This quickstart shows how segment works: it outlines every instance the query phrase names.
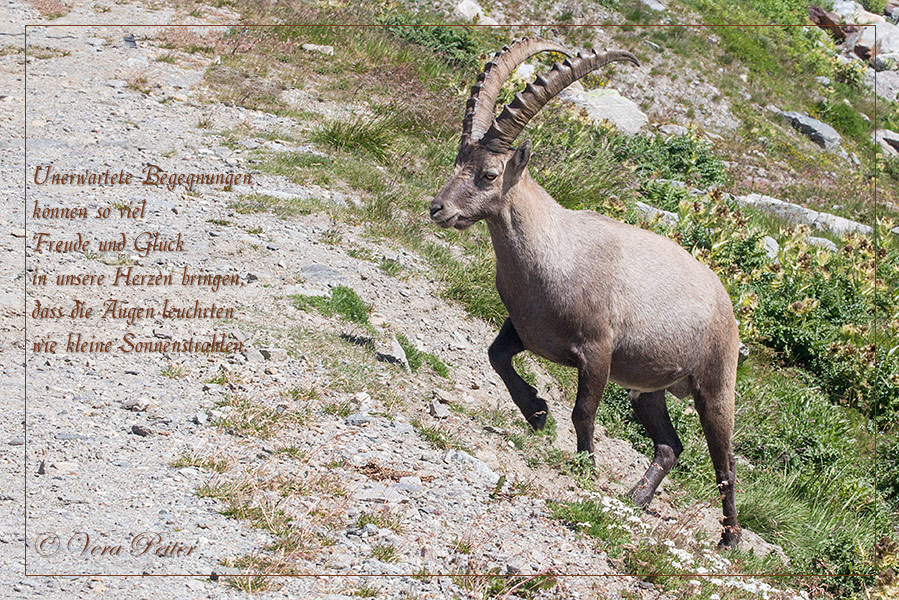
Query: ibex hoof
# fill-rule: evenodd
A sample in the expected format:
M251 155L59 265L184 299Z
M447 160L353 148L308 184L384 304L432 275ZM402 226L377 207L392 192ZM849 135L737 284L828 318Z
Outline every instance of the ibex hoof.
M723 531L721 539L718 544L718 548L722 550L733 550L737 548L741 538L741 530L737 528L727 527Z
M630 491L625 497L639 507L646 509L654 496L656 490L649 486L649 483L644 476Z
M527 420L528 422L535 431L541 430L545 427L547 419L547 410L537 412L532 415Z

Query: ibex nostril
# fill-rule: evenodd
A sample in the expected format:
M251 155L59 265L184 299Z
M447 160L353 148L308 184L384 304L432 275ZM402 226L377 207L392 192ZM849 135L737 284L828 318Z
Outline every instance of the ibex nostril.
M439 203L435 204L433 202L430 206L430 216L433 217L438 213L444 208L443 204Z

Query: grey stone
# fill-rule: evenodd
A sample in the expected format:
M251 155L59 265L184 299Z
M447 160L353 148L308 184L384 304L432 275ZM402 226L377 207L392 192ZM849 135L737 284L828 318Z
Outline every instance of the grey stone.
M648 117L633 101L620 95L618 91L610 88L594 89L584 93L573 92L560 96L577 105L584 108L593 122L598 123L607 121L611 123L620 131L628 135L633 135L639 132L648 122Z
M307 281L321 283L326 283L333 280L338 280L342 274L338 270L326 265L315 263L310 264L300 268L300 273Z
M305 43L300 47L304 50L325 55L330 56L334 54L334 47L327 45L318 45L310 43Z
M429 411L430 415L438 419L444 419L450 417L450 412L445 405L435 401L431 401L429 405Z
M798 131L810 139L814 143L823 148L832 151L837 151L841 146L842 138L838 132L829 125L807 115L793 111L782 111L774 107L768 107L773 109L772 111L784 118Z
M131 432L139 436L143 437L147 437L152 435L152 431L148 427L136 424L131 427Z
M242 330L236 330L231 333L233 338L239 342L246 342L251 338L251 334Z
M819 229L827 230L836 235L842 237L852 233L870 234L874 232L870 226L853 221L839 216L821 212L817 213L817 217L811 224Z
M779 254L780 248L778 243L775 239L770 236L765 236L763 239L766 254L768 258L773 260L777 258Z
M820 212L764 195L755 193L735 198L739 206L748 206L754 209L774 215L790 223L806 224L822 230L827 230L836 235L842 237L851 233L869 234L873 232L871 227L848 219L827 213Z
M806 242L811 245L817 247L833 252L837 252L838 248L834 242L826 238L816 237L810 236L806 238Z
M145 411L149 403L148 401L140 399L134 399L132 398L124 400L121 404L124 409L129 410L136 412L140 412Z
M659 209L652 206L641 201L636 201L634 204L635 209L648 220L654 220L658 216L660 217L663 223L669 226L677 225L679 218L677 214Z
M262 353L258 349L251 347L246 350L243 354L248 362L263 362L265 359Z
M403 434L407 434L414 433L415 430L413 426L408 423L399 422L393 421L395 422L391 422L391 426L395 429L397 433Z
M534 75L536 71L536 66L531 64L523 63L517 67L514 73L514 77L518 79L526 80L530 80Z
M833 2L832 11L848 22L854 22L855 14L864 10L861 4L852 0L834 0Z
M526 569L526 562L519 558L511 558L506 561L505 570L507 575L516 575L520 573Z
M874 67L876 71L880 72L899 68L899 53L892 52L890 53L879 53L875 56L874 63Z
M380 338L375 341L375 349L377 360L402 366L405 370L409 370L409 365L408 360L402 347L394 335L390 334L385 338Z
M742 206L748 206L754 209L774 215L789 222L798 223L809 223L808 214L808 210L800 206L782 201L778 199L760 194L753 193L745 196L736 197L736 202Z
M816 82L823 86L828 87L832 85L832 81L828 77L824 76L816 76L815 79Z
M361 426L368 423L372 422L375 418L366 413L355 413L346 417L346 424L353 426Z
M877 129L873 135L875 140L881 148L886 156L899 156L899 133L897 133L887 129Z
M78 462L72 461L54 461L49 465L53 468L59 471L68 473L73 472L78 470L79 466Z
M656 0L640 0L642 4L643 4L652 10L658 12L663 12L667 10L666 6L665 6Z
M899 71L890 70L877 73L876 78L876 87L874 83L873 71L870 71L871 75L868 79L869 85L874 88L877 95L884 99L891 101L895 101L899 95Z
M680 125L674 124L666 124L659 127L659 131L663 134L667 136L679 136L686 135L689 130L685 127Z
M383 504L395 502L401 502L407 499L397 491L379 484L371 484L371 485L358 491L354 494L354 498L358 501L369 502Z
M260 352L264 359L275 362L280 362L285 361L289 358L286 350L279 348L261 348Z
M474 0L463 0L454 7L453 13L457 18L468 21L476 21L480 24L487 25L495 25L499 23L485 14L481 6Z
M435 389L433 392L433 398L439 402L443 404L448 404L453 401L453 397L451 393L441 389Z
M458 450L450 450L445 457L445 461L449 463L456 462L466 465L472 469L478 476L489 484L494 484L498 481L500 476L491 469L487 464L464 451Z

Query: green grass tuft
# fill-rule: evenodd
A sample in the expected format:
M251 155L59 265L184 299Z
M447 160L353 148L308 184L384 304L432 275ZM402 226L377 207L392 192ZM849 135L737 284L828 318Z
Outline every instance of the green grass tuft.
M419 350L408 338L401 334L397 334L397 341L403 349L412 372L416 372L422 365L426 363L440 376L449 380L449 368L440 358L433 354Z
M364 302L351 288L340 285L332 289L331 297L295 295L291 297L296 308L307 311L313 308L328 317L338 315L345 320L363 325L369 325L369 314L371 310L371 306Z
M547 504L553 518L561 520L573 526L577 531L598 539L603 542L602 548L611 558L617 558L623 553L624 547L631 539L631 528L623 524L621 518L617 516L610 510L593 501L582 501L578 502L551 502Z
M311 141L351 153L367 154L379 162L385 161L389 156L397 138L396 130L392 119L387 115L370 117L355 117L351 119L340 118L328 120L312 132L310 136Z

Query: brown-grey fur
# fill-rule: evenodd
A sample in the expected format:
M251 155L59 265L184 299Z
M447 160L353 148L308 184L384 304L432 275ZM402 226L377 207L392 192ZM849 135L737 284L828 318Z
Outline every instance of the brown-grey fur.
M680 397L692 395L708 443L723 504L724 527L720 546L735 547L741 537L734 502L734 462L731 444L739 337L730 297L716 275L677 244L664 237L587 210L573 211L560 206L527 172L532 145L527 140L515 150L509 146L530 118L556 93L594 68L615 60L637 60L625 52L581 54L559 65L518 96L485 132L483 113L495 108L477 103L480 94L491 98L510 72L509 55L520 61L537 52L558 47L540 40L524 40L502 50L494 59L502 68L487 67L472 92L454 172L431 203L431 218L442 227L464 228L485 219L496 254L496 286L510 315L489 350L490 361L529 423L539 429L546 423L547 403L513 370L511 357L526 349L551 361L579 369L577 398L572 415L580 450L592 453L595 413L609 379L627 388L636 415L653 440L656 454L647 472L629 493L639 505L647 505L683 450L665 406L665 389Z

